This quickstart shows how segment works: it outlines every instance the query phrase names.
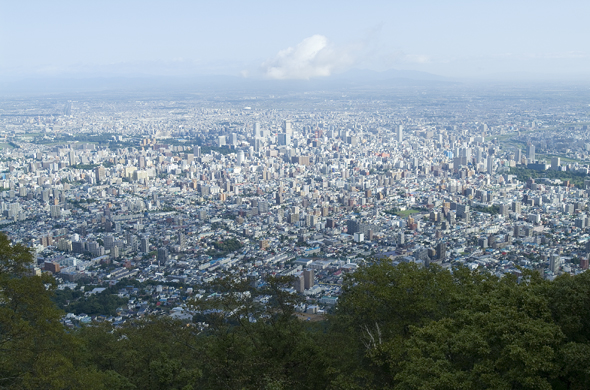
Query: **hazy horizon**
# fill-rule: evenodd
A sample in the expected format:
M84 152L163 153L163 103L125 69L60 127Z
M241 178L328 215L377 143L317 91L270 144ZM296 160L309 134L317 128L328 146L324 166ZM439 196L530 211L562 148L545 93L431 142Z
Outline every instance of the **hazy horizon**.
M158 3L151 1L104 2L92 3L61 1L50 2L28 1L4 3L0 8L0 82L12 82L32 78L153 77L196 77L206 75L228 75L254 79L299 80L326 79L353 69L380 71L392 69L423 72L459 80L513 79L548 80L588 80L590 51L585 38L590 35L590 26L585 19L590 10L589 4L577 0L565 3L537 2L533 7L522 2L501 1L489 4L461 1L443 2L423 1L401 4L377 2L360 5L351 2L321 3L306 1L289 4L262 1L250 3L231 1L203 4L185 1Z

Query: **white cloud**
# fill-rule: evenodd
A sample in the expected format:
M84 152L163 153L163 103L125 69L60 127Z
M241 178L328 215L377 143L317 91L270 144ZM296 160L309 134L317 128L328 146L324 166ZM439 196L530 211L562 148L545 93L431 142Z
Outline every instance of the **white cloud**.
M335 48L324 35L314 35L305 39L297 45L280 51L275 58L267 61L262 64L262 70L265 76L274 79L309 79L315 77L324 77L329 76L336 70L350 67L355 61L355 57L352 48L344 49Z
M425 55L407 54L402 58L403 62L412 63L423 64L431 62L431 58L429 56Z

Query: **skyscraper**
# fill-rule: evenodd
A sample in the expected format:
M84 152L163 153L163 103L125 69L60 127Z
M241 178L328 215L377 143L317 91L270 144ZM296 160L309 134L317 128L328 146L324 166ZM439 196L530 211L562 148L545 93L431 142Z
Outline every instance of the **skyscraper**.
M487 159L487 173L491 175L493 174L494 170L494 160L493 155L489 155Z
M226 137L224 136L218 136L217 139L217 145L218 147L222 147L222 146L226 145Z
M261 136L260 131L260 124L259 122L255 122L253 128L254 137L256 138Z
M281 145L285 146L290 144L290 134L288 133L279 133L278 136L278 144Z
M60 218L61 216L61 207L58 205L51 205L50 208L50 214L51 218Z
M535 145L531 143L530 142L527 146L526 153L527 151L527 158L529 162L533 162L536 160L535 155Z
M303 293L305 290L305 282L303 272L299 272L301 273L295 275L294 284L294 286L293 286L296 291L296 292Z
M148 253L149 251L149 238L147 237L143 237L141 240L140 247L140 251L144 253Z
M165 264L168 259L168 252L167 248L159 248L157 252L157 259L160 264Z
M446 253L447 245L445 242L441 242L437 244L436 249L436 255L437 259L442 260L444 260L446 257Z
M306 269L303 271L304 281L304 288L307 289L308 289L314 286L314 270L312 269Z
M293 134L292 133L292 125L290 120L285 120L282 126L283 132L289 135Z
M104 167L103 166L99 166L95 168L95 178L97 183L99 184L103 182L106 178L106 171Z
M466 147L460 149L460 156L461 158L465 158L465 165L471 162L472 157L471 152L471 148Z
M257 138L254 142L254 150L259 153L263 146L263 144L262 140Z
M557 254L552 254L550 257L549 269L554 273L556 273L558 272L561 265L561 259L559 255Z
M476 150L476 163L481 163L483 159L483 153L482 149L478 147Z
M280 186L278 191L277 191L275 196L276 204L279 205L283 203L284 203L284 195L281 187Z
M108 235L104 236L104 241L103 239L105 250L110 249L114 246L114 237L111 235Z
M403 126L401 125L397 125L396 134L396 138L397 142L401 143L403 140Z
M522 150L519 148L517 148L515 152L515 161L517 164L521 164L522 162Z

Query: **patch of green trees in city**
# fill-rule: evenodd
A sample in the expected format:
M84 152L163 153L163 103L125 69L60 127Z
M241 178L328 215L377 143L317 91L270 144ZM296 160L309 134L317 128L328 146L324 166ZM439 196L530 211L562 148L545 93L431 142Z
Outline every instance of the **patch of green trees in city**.
M491 206L472 206L472 210L478 212L486 213L488 214L495 215L499 214L501 208L497 205L493 205Z
M543 171L536 171L536 170L518 167L512 167L509 174L516 175L518 180L525 182L529 179L535 179L546 178L552 180L558 179L564 181L568 181L578 188L584 188L584 180L590 178L587 174L580 172L551 170Z
M117 314L117 308L127 303L128 299L118 297L116 287L110 287L105 290L100 292L85 296L83 292L69 289L59 290L55 291L54 300L60 307L67 311L78 315L83 313L89 315L109 315L113 316Z
M226 255L232 252L234 252L242 248L243 244L238 240L234 238L231 238L226 240L222 241L213 242L213 249L209 250L208 254L213 257L221 257Z

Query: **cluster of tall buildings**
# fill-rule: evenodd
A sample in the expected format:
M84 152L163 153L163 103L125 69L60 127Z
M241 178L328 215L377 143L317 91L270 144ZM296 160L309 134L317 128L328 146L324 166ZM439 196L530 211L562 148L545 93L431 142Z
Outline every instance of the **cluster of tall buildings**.
M2 229L35 250L39 268L53 273L60 281L72 283L109 283L129 278L160 283L182 283L204 289L211 281L226 274L244 275L257 286L268 274L293 277L292 291L307 295L309 305L323 307L335 304L344 276L372 259L449 267L460 265L497 274L518 273L521 266L535 269L549 279L560 273L582 273L588 266L588 200L590 180L583 180L590 168L584 157L585 133L580 127L566 130L578 134L580 148L563 159L551 153L551 165L547 166L548 150L559 152L560 144L547 142L541 119L533 127L527 114L516 124L513 109L493 125L483 124L482 117L466 119L460 107L448 108L449 112L435 121L427 107L422 114L377 102L379 110L359 104L354 110L336 100L328 108L279 110L273 107L248 109L210 102L197 109L194 103L176 103L183 111L161 114L160 104L152 103L152 110L134 102L112 103L118 109L109 113L82 101L71 106L69 118L26 119L0 118L0 127L20 148L5 148L0 152ZM522 178L516 172L539 172L547 169L558 171L565 178ZM513 143L499 141L499 137L527 145L524 151ZM42 137L30 138L36 127L42 128ZM582 180L567 183L568 173Z

